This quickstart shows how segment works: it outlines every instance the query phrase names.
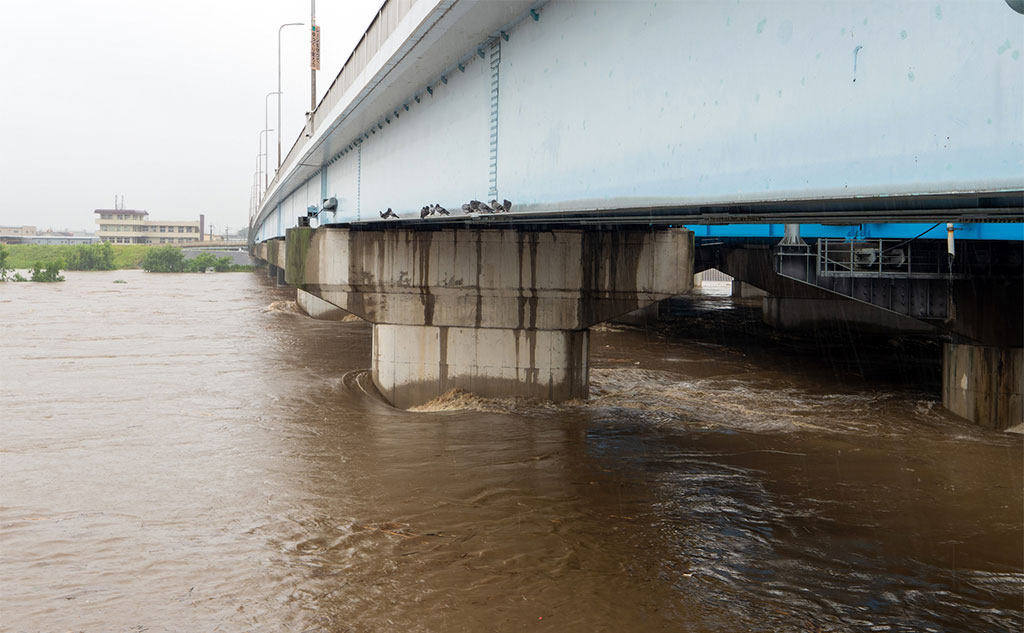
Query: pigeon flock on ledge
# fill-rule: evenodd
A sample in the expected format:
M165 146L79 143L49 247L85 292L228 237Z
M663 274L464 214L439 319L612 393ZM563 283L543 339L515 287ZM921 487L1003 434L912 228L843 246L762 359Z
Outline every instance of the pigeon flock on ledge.
M512 202L506 199L500 203L496 200L492 200L489 204L478 200L473 200L461 206L464 213L469 214L477 213L481 214L500 213L506 213L510 211L512 206ZM436 215L443 216L450 216L450 212L445 208L439 204L433 204L422 207L420 211L420 219L424 219L428 217ZM401 219L390 207L385 211L378 213L382 219Z

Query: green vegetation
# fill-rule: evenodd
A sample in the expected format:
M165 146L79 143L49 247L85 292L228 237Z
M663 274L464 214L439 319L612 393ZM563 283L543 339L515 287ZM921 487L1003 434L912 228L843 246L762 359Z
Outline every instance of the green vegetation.
M168 246L150 249L144 255L139 265L147 272L184 272L184 256L180 249Z
M113 248L110 243L98 243L89 245L77 245L66 260L66 270L115 270Z
M58 264L52 263L43 264L38 262L33 265L30 281L37 282L62 282L66 279L60 274L60 270Z
M5 247L9 254L7 264L7 269L24 269L31 268L35 262L56 262L61 261L67 264L65 270L108 270L138 268L139 263L146 252L154 247L146 245L116 245L105 243L104 244L80 245L10 244ZM85 268L85 264L98 261L105 263L109 262L112 267L107 267ZM84 267L76 268L80 261ZM83 255L79 249L86 249ZM110 260L106 260L108 251Z
M207 268L212 268L217 272L230 272L246 270L252 270L252 266L239 266L233 265L230 257L217 257L208 253L202 253L190 260L185 260L181 250L173 246L153 247L145 255L140 264L142 268L148 272L205 272Z
M40 262L33 263L30 278L27 279L17 272L13 270L13 266L9 265L10 257L9 253L4 245L0 245L0 282L5 282L9 280L16 282L23 282L27 281L42 282L60 282L65 281L64 277L60 275L60 269L64 264L61 262L49 262L44 264ZM11 271L15 274L10 276Z
M8 281L7 280L9 269L7 263L8 257L8 253L4 246L0 243L0 282Z
M54 245L22 244L0 245L0 281L13 280L29 280L14 273L15 269L28 269L33 271L32 280L62 281L59 270L117 270L131 268L142 268L150 272L204 272L209 266L220 272L252 271L254 266L232 265L230 257L217 257L209 253L201 253L193 260L185 260L183 252L178 246L114 245L107 242L88 245Z

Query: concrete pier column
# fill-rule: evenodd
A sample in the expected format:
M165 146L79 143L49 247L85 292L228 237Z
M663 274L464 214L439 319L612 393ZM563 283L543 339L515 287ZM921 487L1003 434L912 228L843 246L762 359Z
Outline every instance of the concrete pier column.
M397 407L411 407L433 399L453 388L493 397L516 396L555 401L586 398L588 387L588 332L584 330L543 330L376 324L373 331L372 373L374 382L385 397Z
M966 344L946 343L944 347L943 382L943 405L953 413L982 426L998 429L1005 429L1024 424L1024 348L1005 348Z
M401 229L396 227L348 228L289 229L287 236L287 282L299 289L300 302L318 312L330 310L309 300L310 296L374 323L372 373L376 386L392 404L402 407L418 406L456 387L486 397L516 396L558 401L588 396L588 327L689 291L693 277L692 233L682 230L479 229L475 228Z

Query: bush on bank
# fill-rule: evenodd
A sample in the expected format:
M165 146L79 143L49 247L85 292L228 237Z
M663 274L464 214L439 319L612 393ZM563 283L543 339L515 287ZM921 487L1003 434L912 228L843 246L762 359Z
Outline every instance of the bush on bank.
M66 258L66 270L115 270L113 247L109 242L95 244L75 246L73 251Z
M9 280L17 282L31 281L38 282L60 282L65 281L64 277L60 275L60 269L63 265L63 262L50 262L46 263L36 262L32 265L31 276L27 279L13 269L15 268L9 264L10 259L9 254L4 245L0 245L0 282L5 282Z
M173 246L151 248L143 257L140 265L146 272L205 272L209 267L218 272L227 272L252 269L248 266L235 266L230 257L217 257L208 253L202 253L193 259L186 260L181 250Z
M66 280L60 273L59 263L47 263L45 264L37 262L33 266L29 280L35 282L62 282Z

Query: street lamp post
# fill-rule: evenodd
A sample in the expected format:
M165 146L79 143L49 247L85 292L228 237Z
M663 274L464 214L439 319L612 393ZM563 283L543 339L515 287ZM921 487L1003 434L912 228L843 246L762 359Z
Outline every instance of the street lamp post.
M257 205L261 204L262 198L262 192L259 186L259 176L262 172L260 167L262 158L262 152L257 153L257 162L255 178L255 184L257 191Z
M283 29L288 26L305 26L301 21L296 23L287 23L280 26L278 36L278 85L277 89L278 99L278 131L277 135L278 145L278 157L277 168L280 169L282 160L281 155L281 70L281 33Z
M265 129L269 129L268 117L269 97L276 94L280 96L280 91L276 91L270 92L265 96ZM267 178L265 175L265 184L264 189L267 185ZM278 128L280 130L280 123Z
M264 197L264 191L259 185L260 180L259 176L264 173L261 163L263 157L263 153L261 152L257 154L257 168L256 177L257 199L257 204L261 205Z
M264 159L263 162L265 170L263 171L265 184L263 193L265 196L269 168L268 164L269 136L264 143L264 136L269 132L273 132L273 129L265 129L260 132L260 142L259 146L260 152L258 155L258 166L261 155Z
M252 223L252 219L257 215L259 208L259 189L258 180L259 172L257 167L257 172L254 172L254 179L251 187L252 191L252 199L253 205L252 214L250 218L250 224Z

